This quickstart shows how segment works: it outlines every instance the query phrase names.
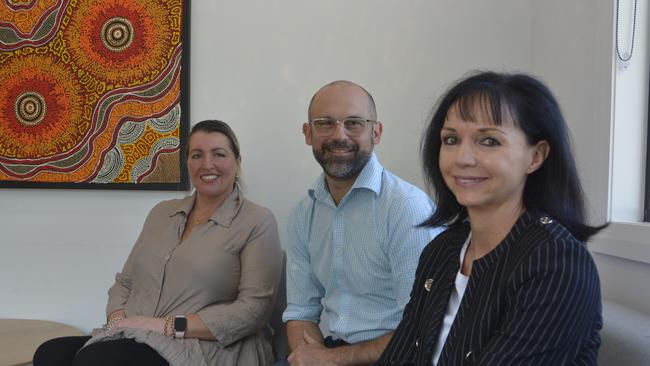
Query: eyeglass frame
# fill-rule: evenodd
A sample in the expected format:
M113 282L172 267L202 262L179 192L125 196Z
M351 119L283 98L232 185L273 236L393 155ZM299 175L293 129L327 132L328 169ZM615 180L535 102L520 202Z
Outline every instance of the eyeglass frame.
M366 127L368 123L376 123L380 122L376 120L366 119L359 117L351 117L345 118L341 120L336 119L327 117L321 117L309 120L308 122L313 128L315 133L320 136L328 136L334 133L339 123L343 126L344 131L349 135L356 136L361 134ZM314 124L314 123L319 121L331 121L335 122L334 127L331 132L324 133L322 132L318 132L318 130ZM357 132L353 132L349 130L345 124L345 122L350 120L363 121L364 125L362 129Z

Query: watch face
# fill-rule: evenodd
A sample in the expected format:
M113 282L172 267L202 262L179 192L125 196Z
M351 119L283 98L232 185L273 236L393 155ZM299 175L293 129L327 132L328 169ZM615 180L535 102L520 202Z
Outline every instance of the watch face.
M175 317L174 320L174 330L179 332L183 332L186 331L187 325L187 319L184 317Z

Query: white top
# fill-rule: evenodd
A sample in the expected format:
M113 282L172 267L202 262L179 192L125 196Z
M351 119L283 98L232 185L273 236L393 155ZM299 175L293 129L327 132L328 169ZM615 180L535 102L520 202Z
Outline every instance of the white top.
M459 259L460 263L460 267L455 279L455 285L450 298L448 305L446 309L441 331L438 337L432 362L434 366L436 366L440 357L444 345L447 338L456 315L459 308L468 283L469 277L462 274L461 271L465 254L471 239L471 231L461 250Z

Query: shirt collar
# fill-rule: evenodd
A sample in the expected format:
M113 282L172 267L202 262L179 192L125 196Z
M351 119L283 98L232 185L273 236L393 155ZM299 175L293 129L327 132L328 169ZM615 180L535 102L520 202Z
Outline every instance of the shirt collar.
M243 201L243 195L240 191L239 186L235 184L235 187L231 193L213 213L208 220L213 221L218 224L225 227L229 227L241 208ZM182 199L170 209L170 217L180 214L187 218L194 205L196 197L196 191L192 195Z
M367 189L379 195L381 191L382 176L384 168L379 162L374 152L373 152L369 160L359 174L348 193L358 189ZM307 192L314 199L323 201L331 196L327 187L325 177L325 173L322 173Z

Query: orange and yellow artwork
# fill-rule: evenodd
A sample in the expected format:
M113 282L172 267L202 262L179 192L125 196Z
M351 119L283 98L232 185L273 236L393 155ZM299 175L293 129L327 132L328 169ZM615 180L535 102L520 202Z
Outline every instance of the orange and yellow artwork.
M185 190L188 185L181 152L186 143L188 123L188 43L185 30L188 25L189 0L0 0L0 187L107 188Z

